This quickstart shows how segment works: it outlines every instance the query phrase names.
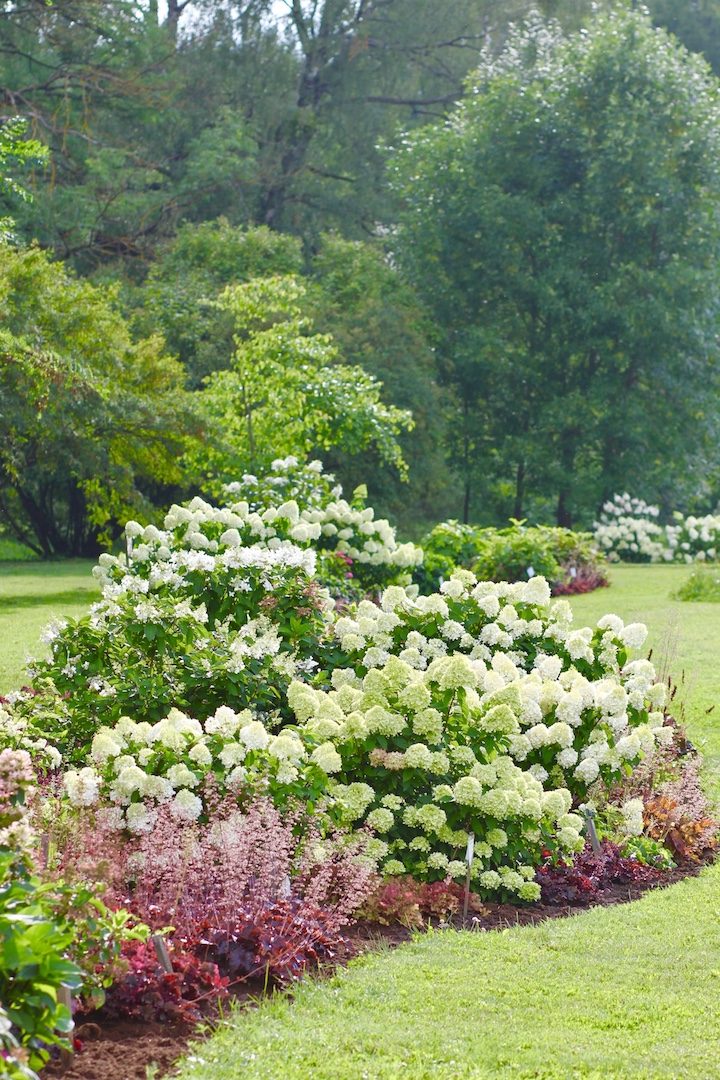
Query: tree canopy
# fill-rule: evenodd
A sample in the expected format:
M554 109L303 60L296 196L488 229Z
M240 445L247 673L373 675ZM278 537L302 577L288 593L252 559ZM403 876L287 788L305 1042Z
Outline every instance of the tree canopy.
M397 165L397 187L406 202L396 248L433 316L442 372L457 396L456 420L451 429L451 452L464 477L467 512L489 489L521 517L533 499L552 500L560 525L590 511L621 484L635 483L654 494L681 484L692 460L715 441L715 419L706 401L717 389L718 244L720 240L719 88L703 61L689 54L641 13L619 12L596 18L590 32L563 38L559 29L535 20L515 32L500 57L487 56L470 79L468 97L446 124L423 130L407 140Z

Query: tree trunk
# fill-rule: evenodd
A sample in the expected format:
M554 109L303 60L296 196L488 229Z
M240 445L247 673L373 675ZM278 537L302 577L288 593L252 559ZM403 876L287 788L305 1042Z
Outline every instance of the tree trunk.
M515 496L513 516L517 521L523 519L523 506L525 486L525 464L522 460L518 462L516 469L516 479Z
M569 488L564 488L559 491L556 512L556 519L557 525L568 529L572 527L572 515L569 503L569 499L570 493Z

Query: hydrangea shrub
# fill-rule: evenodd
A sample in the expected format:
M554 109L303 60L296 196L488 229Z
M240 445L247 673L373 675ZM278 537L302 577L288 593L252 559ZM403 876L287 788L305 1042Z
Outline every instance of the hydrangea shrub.
M677 512L673 515L673 521L663 526L658 523L659 508L624 493L605 503L599 521L594 524L595 540L611 561L642 562L674 562L716 561L720 556L720 515L712 514L698 517Z
M242 709L251 704L259 713L283 712L288 682L303 670L313 670L332 603L314 579L314 553L283 540L276 547L219 545L213 553L192 546L170 549L152 525L140 532L131 556L102 555L96 571L102 585L102 598L84 618L50 626L45 635L51 658L36 662L32 691L17 702L13 714L31 719L29 737L49 737L68 760L81 760L97 729L129 714L137 721L157 722L176 706L204 719L221 705Z
M311 544L318 555L318 576L323 582L336 587L340 595L376 593L389 584L409 582L411 573L423 560L423 549L411 543L398 543L395 530L387 520L376 518L373 508L366 505L367 490L364 486L357 488L349 501L343 497L343 490L332 474L325 473L320 460L302 464L293 456L273 461L270 472L259 478L248 474L226 488L234 512L244 517L252 515L253 539L271 542L279 536L301 545ZM338 571L345 577L344 581L337 581Z
M496 694L519 711L520 727L508 746L511 757L544 781L549 777L581 799L596 779L611 784L670 733L664 726L665 686L656 682L655 669L648 660L629 660L629 650L641 647L647 634L643 624L624 624L616 615L605 616L595 628L573 628L571 608L566 600L551 601L548 583L541 577L518 583L479 582L469 571L458 571L435 595L412 598L404 589L390 588L383 595L380 607L366 602L336 620L334 628L338 647L358 676L385 664L392 655L423 672L438 658L462 654L474 664L481 698Z

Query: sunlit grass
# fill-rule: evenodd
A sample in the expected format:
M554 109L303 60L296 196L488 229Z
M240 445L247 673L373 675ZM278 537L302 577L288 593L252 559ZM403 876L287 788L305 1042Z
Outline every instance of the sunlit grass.
M90 605L98 596L98 587L91 573L93 562L88 560L72 560L61 562L0 562L0 693L22 685L25 663L28 657L43 654L45 650L40 641L40 631L53 617L77 617L85 613Z

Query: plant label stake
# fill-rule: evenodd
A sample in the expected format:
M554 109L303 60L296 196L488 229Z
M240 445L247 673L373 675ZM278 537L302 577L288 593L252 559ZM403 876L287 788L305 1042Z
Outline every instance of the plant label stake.
M466 926L469 908L469 900L471 876L471 870L474 853L475 838L474 833L469 833L466 852L466 861L467 867L463 906L463 924Z
M59 1005L65 1006L68 1010L72 1020L72 993L69 987L61 984L58 988L57 993L57 1001ZM63 1073L72 1067L74 1056L72 1033L71 1028L70 1041L70 1049L65 1049L61 1050L60 1059Z
M172 963L164 937L160 934L153 934L151 938L157 957L165 973L173 973Z
M589 838L593 852L597 854L601 852L601 846L597 834L594 821L595 815L595 810L588 806L584 806L582 812L585 819L586 828L586 832Z

